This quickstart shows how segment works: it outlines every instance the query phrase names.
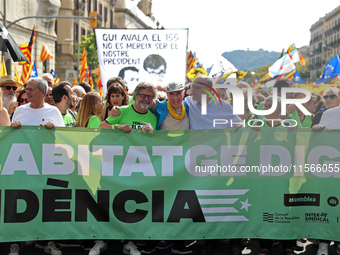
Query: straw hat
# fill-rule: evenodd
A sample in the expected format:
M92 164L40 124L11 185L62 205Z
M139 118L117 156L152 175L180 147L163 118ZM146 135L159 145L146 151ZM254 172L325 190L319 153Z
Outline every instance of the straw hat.
M18 82L13 80L11 76L2 76L0 80L0 87L10 84L15 84L13 85L17 86L17 90L20 90L21 89L23 85L22 84Z

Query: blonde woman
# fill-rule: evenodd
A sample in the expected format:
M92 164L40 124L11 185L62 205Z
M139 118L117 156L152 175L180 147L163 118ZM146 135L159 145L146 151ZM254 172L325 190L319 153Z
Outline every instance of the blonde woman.
M86 94L82 100L79 108L76 122L76 126L79 127L98 128L102 121L100 117L99 118L101 111L102 113L103 104L101 96L96 92L90 92Z
M10 126L11 123L10 120L7 110L3 107L2 100L2 91L0 88L0 110L1 108L0 115L0 126Z

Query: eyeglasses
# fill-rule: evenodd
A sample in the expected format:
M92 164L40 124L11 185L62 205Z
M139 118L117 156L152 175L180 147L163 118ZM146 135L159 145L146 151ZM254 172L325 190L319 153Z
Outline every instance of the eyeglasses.
M141 98L142 100L146 99L151 100L155 97L153 95L139 94L138 94Z
M25 98L20 98L20 102L21 104L25 102L28 103L28 99L27 98L23 99Z
M154 77L159 76L165 76L166 72L167 71L162 70L158 72L153 71L149 72L148 72L150 76Z
M6 90L11 90L12 88L15 92L17 89L17 87L15 86L4 86Z
M329 98L332 100L336 97L338 96L334 95L328 95L330 96L326 95L322 97L325 99L323 100L327 100Z

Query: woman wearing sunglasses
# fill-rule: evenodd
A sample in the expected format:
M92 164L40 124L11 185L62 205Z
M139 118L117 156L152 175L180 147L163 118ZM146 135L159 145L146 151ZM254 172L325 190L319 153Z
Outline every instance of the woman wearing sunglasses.
M324 91L322 99L325 104L326 108L323 109L318 111L315 116L312 123L312 126L319 124L321 118L323 113L328 109L330 109L336 107L340 105L340 101L339 94L340 90L338 88L334 87L330 87Z
M19 106L24 105L28 103L28 99L26 93L27 91L24 89L19 92L21 93L19 93L16 101L11 103L9 107L8 115L9 114L12 118L12 116L14 112Z

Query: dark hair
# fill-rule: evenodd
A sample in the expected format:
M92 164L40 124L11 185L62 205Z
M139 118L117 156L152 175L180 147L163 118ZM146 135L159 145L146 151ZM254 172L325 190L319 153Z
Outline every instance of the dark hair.
M138 84L132 93L132 94L134 101L137 95L138 95L140 90L143 89L150 90L148 91L153 91L153 99L156 99L157 95L157 91L155 87L152 83L142 82Z
M86 82L82 82L77 85L79 85L84 88L84 89L86 93L91 92L92 92L92 87Z
M108 80L106 84L107 89L114 83L119 83L125 90L126 88L126 83L121 77L117 76L118 77L112 77L109 79Z
M135 68L137 67L131 66L127 66L129 67L125 67L121 69L118 75L120 77L124 80L125 76L125 71L131 70L129 71L139 72L139 69Z
M147 71L147 68L156 69L157 69L161 66L164 65L166 71L167 64L164 58L161 56L157 54L151 54L145 59L143 64L143 68Z
M121 94L123 98L122 105L128 105L129 103L129 99L127 94L124 88L119 84L112 84L108 89L105 99L107 103L109 109L113 108L110 102L110 98L111 94L115 93L116 94Z
M279 79L275 82L274 87L278 89L277 92L280 93L282 88L287 87L291 87L292 85L292 81L288 80L290 79L285 78L281 78Z
M27 93L27 90L26 89L22 89L19 94L17 98L18 105L20 106L21 105L20 100L23 94Z
M64 95L68 97L69 97L69 93L66 87L66 86L70 86L71 88L71 84L67 81L63 81L59 83L58 84L58 85L53 88L52 91L52 95L55 102L56 103L62 102L61 101Z

